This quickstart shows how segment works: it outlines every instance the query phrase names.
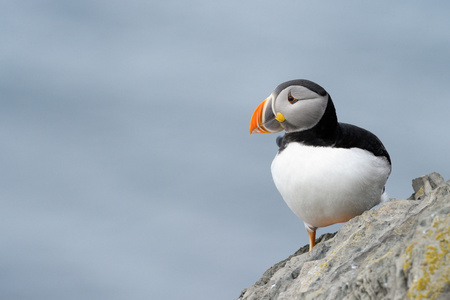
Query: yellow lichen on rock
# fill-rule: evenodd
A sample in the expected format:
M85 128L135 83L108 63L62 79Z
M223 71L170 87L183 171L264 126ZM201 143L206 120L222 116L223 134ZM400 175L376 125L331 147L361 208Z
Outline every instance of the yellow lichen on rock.
M423 236L426 241L425 251L423 257L419 258L419 263L421 267L422 276L413 282L407 292L407 296L412 299L436 299L450 284L450 262L449 251L450 215L434 218L431 229ZM411 265L412 248L408 247L405 252L407 258L403 267L406 271Z
M403 265L403 270L406 274L406 271L410 268L411 264L411 259L412 255L413 247L416 243L417 242L414 242L407 246L407 247L402 256L405 257L405 261Z
M424 190L422 186L415 194L415 198L418 199L424 195Z

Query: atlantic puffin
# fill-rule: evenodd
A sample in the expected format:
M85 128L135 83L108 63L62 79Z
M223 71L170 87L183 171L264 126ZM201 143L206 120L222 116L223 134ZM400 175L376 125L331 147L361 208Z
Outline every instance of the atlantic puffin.
M388 199L384 188L391 171L391 159L386 149L378 137L365 129L352 125L338 122L333 102L326 90L314 82L302 78L282 83L257 107L252 116L250 126L250 133L274 133L285 130L284 136L277 138L278 151L271 165L272 176L276 187L289 208L302 220L309 235L309 250L311 251L315 244L316 229L338 223L345 222Z

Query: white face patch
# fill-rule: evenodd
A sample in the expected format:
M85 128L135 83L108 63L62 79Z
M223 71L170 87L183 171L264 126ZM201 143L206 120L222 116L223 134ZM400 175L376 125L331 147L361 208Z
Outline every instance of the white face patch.
M283 126L287 132L292 132L306 130L315 126L321 119L326 109L328 101L328 95L322 96L302 86L289 86L280 92L273 103L273 110L275 115L278 113L282 113L285 118L285 122L283 122Z

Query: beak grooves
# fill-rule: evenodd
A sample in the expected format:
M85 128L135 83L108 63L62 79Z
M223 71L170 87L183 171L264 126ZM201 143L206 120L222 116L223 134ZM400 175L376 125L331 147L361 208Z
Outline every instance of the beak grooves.
M276 119L274 114L272 110L272 99L273 98L269 97L262 102L255 110L252 116L250 124L250 134L255 133L273 133L282 131L284 129L280 123Z
M269 131L264 127L263 122L263 118L267 105L268 99L265 99L255 110L252 116L250 126L250 134L255 133L269 133Z

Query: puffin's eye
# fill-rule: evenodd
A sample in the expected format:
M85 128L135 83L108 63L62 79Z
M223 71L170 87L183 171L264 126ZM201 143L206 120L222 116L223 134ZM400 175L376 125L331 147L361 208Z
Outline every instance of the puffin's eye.
M292 103L296 100L292 95L291 92L289 92L288 99L289 102Z

